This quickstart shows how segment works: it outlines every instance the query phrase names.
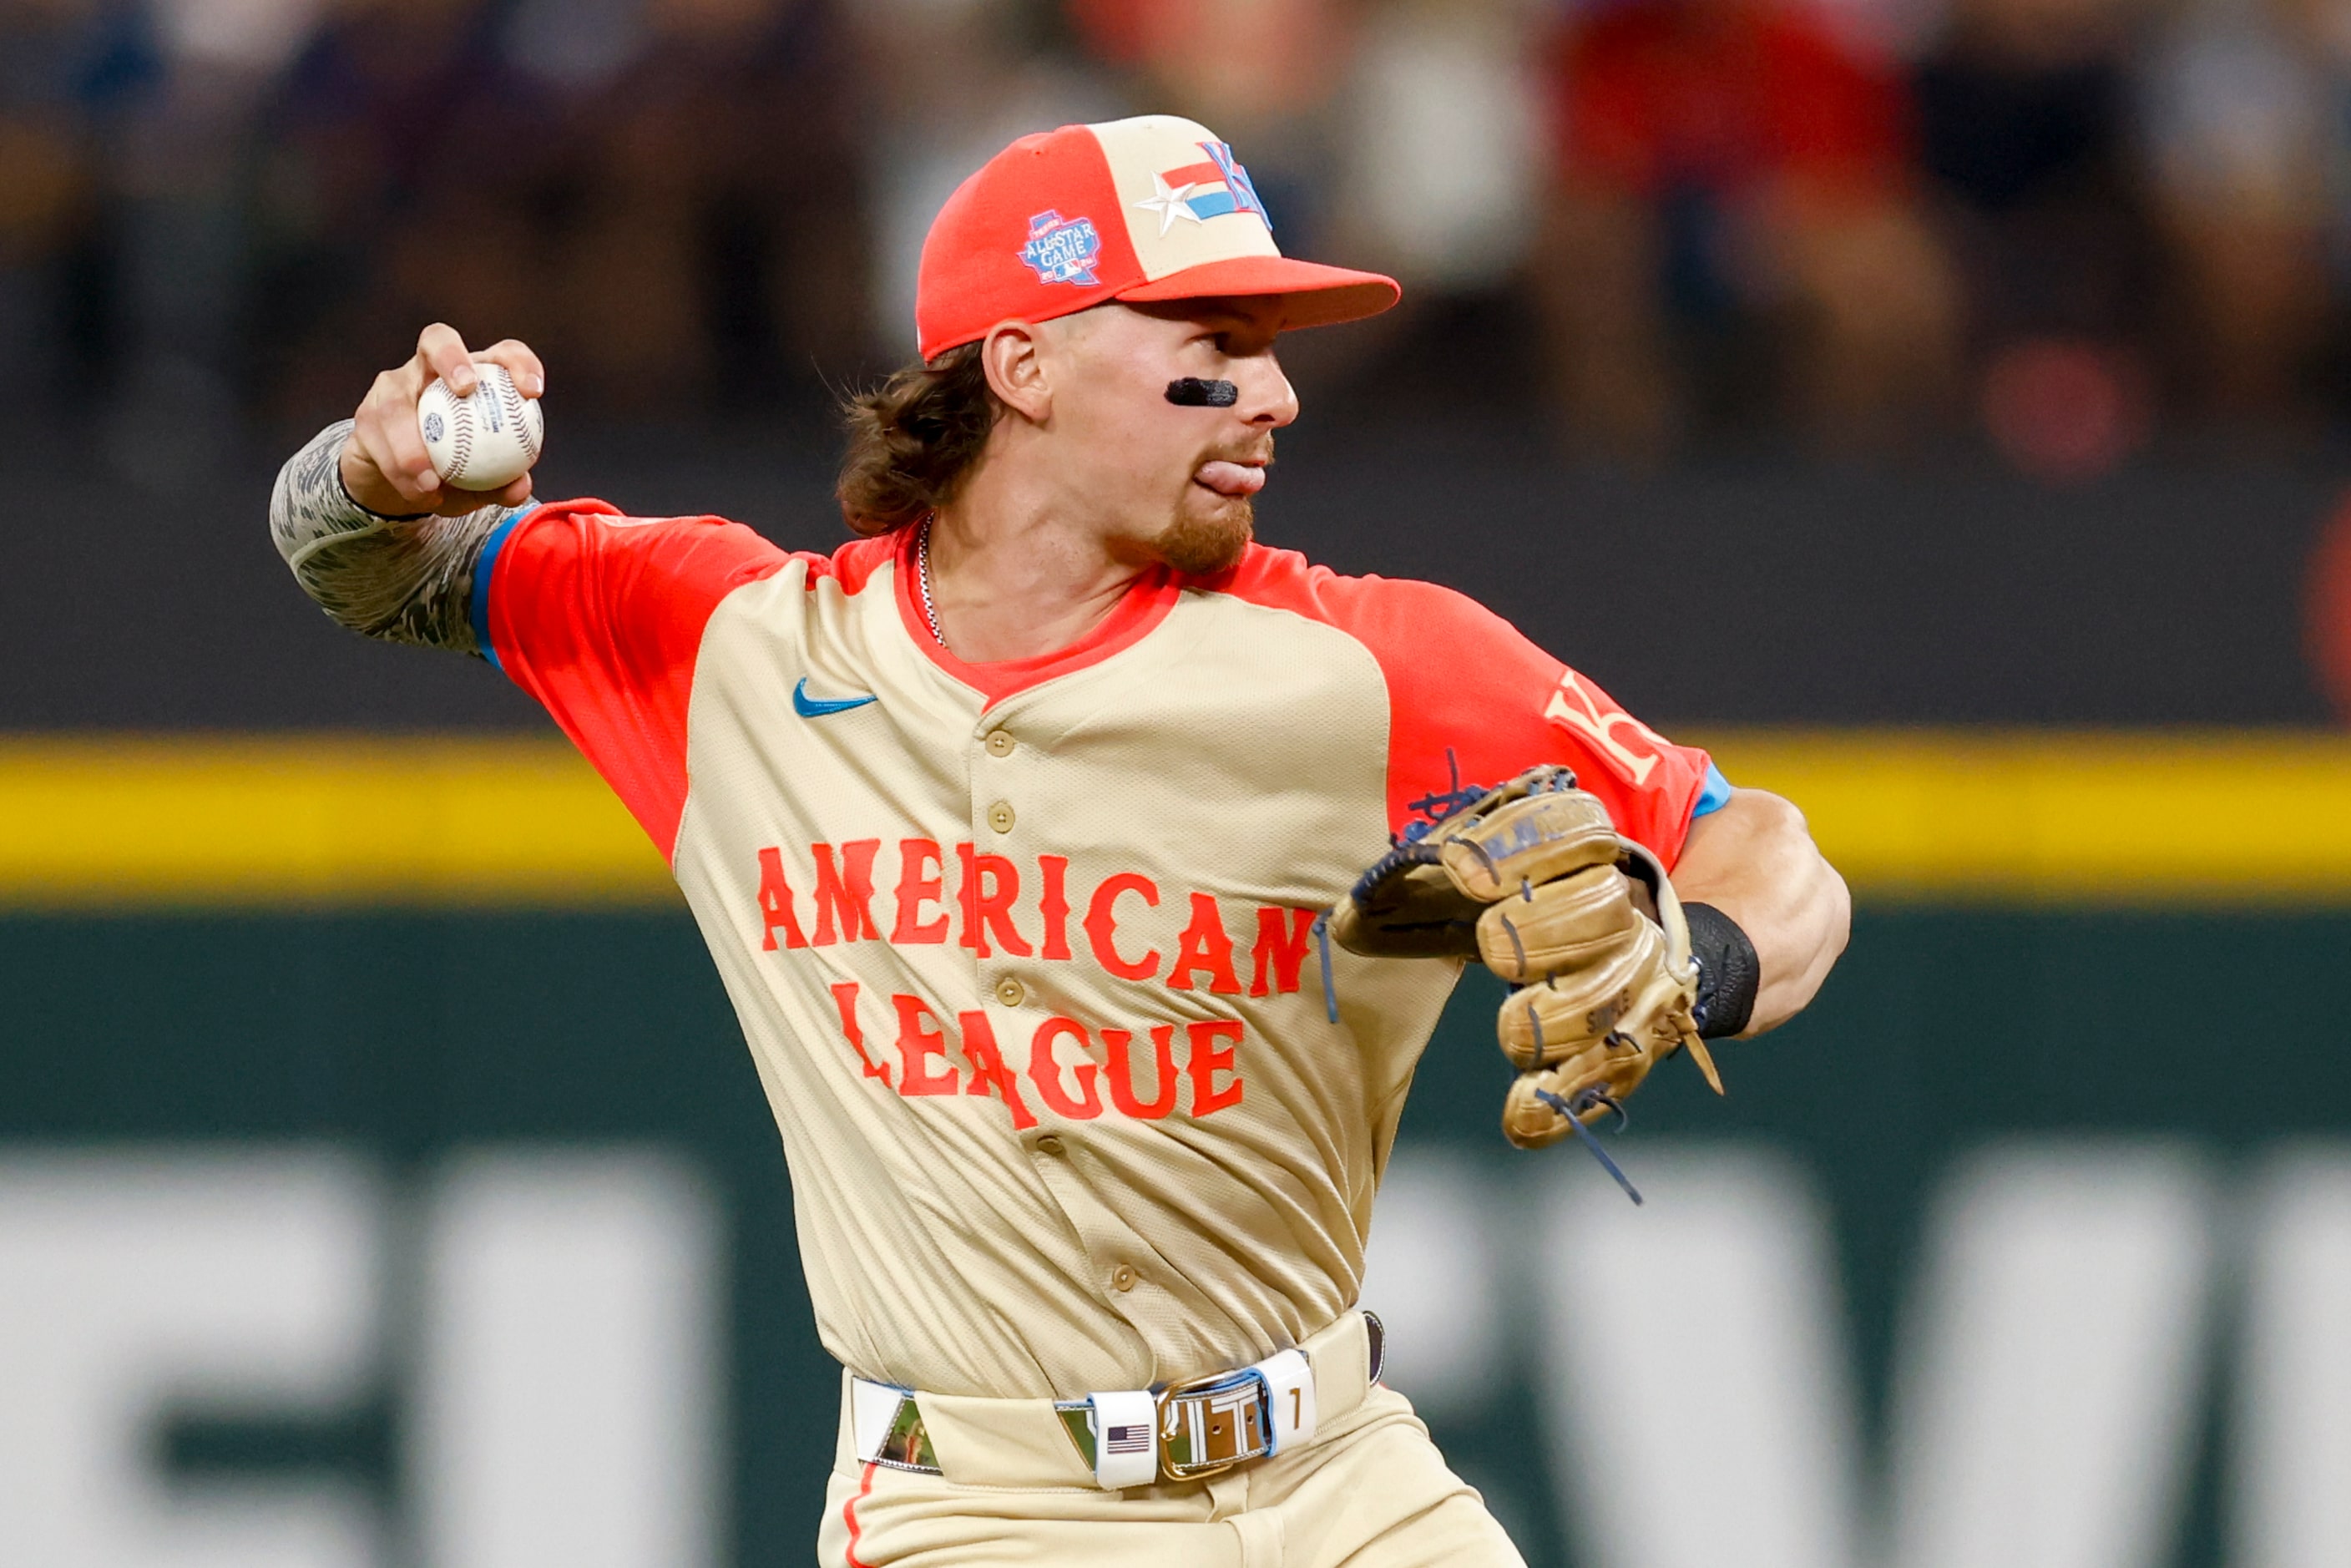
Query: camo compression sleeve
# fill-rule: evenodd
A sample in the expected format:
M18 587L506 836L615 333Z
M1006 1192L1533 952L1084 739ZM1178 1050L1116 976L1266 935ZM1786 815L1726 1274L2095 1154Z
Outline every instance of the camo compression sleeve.
M282 467L273 491L269 517L273 541L305 591L338 623L372 638L479 654L470 619L472 580L485 540L518 509L493 507L458 517L388 517L370 512L350 499L340 480L338 462L353 424L345 420L325 429Z

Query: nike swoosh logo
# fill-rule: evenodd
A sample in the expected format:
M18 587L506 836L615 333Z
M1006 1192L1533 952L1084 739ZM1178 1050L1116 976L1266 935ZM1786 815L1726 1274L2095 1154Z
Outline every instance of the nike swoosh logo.
M795 688L792 700L796 714L805 718L820 717L855 709L878 701L878 695L869 695L860 697L841 699L826 699L810 697L806 691L808 682L804 676Z

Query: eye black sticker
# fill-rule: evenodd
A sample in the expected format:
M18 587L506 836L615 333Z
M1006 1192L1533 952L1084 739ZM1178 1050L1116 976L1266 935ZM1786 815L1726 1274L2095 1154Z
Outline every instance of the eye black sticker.
M1170 382L1165 390L1165 397L1172 405L1224 408L1235 406L1238 400L1238 386L1231 382L1187 377Z

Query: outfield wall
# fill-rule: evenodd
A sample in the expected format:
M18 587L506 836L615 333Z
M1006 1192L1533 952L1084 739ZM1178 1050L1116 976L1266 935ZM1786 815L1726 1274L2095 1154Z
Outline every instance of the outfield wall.
M2351 746L2335 739L1841 734L1711 737L1732 777L1793 793L1860 894L1854 947L1816 1009L1780 1036L1722 1051L1731 1097L1716 1103L1678 1062L1644 1090L1618 1152L1650 1199L1636 1211L1573 1150L1520 1155L1500 1143L1489 984L1468 982L1423 1064L1383 1202L1365 1298L1392 1326L1395 1375L1538 1562L1589 1568L2317 1568L2351 1555L2351 1034L2331 1014L2351 936ZM700 942L649 849L567 754L539 745L12 742L0 751L0 1561L118 1567L222 1560L264 1568L743 1563L804 1562L832 1443L836 1376L810 1335L775 1132Z
M2351 712L2351 650L2332 629L2351 622L2351 527L2340 461L2282 467L2273 455L2233 452L2053 487L1963 459L1819 467L1724 454L1707 467L1634 475L1558 465L1541 428L1452 428L1393 405L1393 389L1364 387L1362 397L1402 426L1354 428L1356 415L1322 406L1281 435L1279 472L1257 503L1258 537L1340 571L1437 580L1488 605L1646 719L1694 716L1760 724L2326 725ZM0 730L381 727L542 732L545 719L526 695L476 663L358 638L330 624L293 585L263 524L273 476L308 431L289 431L158 496L122 480L113 452L57 441L35 428L0 450L0 484L12 519L0 544ZM601 497L638 517L714 513L748 523L785 548L829 552L843 544L831 444L803 451L739 427L583 429L559 407L537 494Z

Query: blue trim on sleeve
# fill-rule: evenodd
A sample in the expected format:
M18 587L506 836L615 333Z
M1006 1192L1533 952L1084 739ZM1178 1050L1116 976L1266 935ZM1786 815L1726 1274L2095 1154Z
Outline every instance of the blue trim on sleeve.
M492 666L505 672L492 643L489 631L489 597L496 560L516 524L539 505L533 500L496 526L484 542L474 570L468 614L478 649Z
M1693 821L1709 814L1727 805L1731 798L1732 787L1716 765L1709 760L1702 789L1690 813Z

